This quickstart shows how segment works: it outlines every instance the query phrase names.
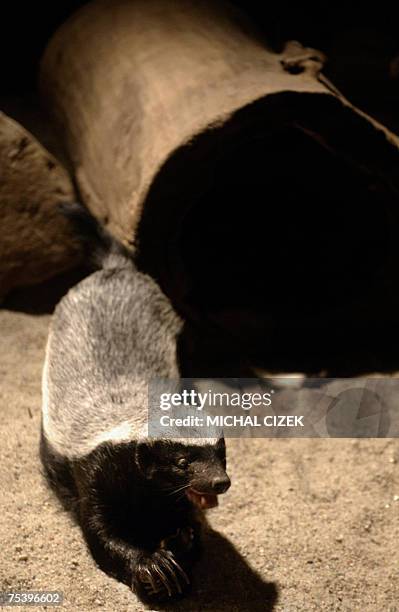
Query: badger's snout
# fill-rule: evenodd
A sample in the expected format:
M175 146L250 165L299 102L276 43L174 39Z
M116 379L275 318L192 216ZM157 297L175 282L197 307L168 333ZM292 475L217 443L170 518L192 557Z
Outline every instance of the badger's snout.
M217 476L212 479L211 485L212 489L215 494L222 494L226 492L229 488L231 484L230 478L229 478L227 474L223 475L225 476Z
M220 466L208 466L208 469L200 469L194 472L190 481L190 487L197 492L212 495L219 495L224 493L229 489L231 482L229 477L224 469Z
M186 490L187 497L197 506L202 509L207 509L212 508L218 505L218 495L226 492L230 486L231 482L227 474L224 476L218 476L213 478L209 483L201 482L202 483L197 482Z

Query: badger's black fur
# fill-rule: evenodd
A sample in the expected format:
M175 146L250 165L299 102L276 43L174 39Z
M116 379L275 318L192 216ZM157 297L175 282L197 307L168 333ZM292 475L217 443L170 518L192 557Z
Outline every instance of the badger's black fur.
M208 500L229 487L226 471L224 439L183 440L149 439L147 435L147 382L154 377L177 378L179 373L176 357L176 340L181 328L181 322L165 296L153 280L138 270L126 251L107 238L102 238L102 267L71 290L57 306L50 331L43 374L43 394L41 458L48 481L65 503L74 509L91 552L102 569L126 583L143 599L160 599L181 594L189 587L191 567L199 548L199 510L194 502L205 508ZM98 231L94 223L80 214L84 229Z

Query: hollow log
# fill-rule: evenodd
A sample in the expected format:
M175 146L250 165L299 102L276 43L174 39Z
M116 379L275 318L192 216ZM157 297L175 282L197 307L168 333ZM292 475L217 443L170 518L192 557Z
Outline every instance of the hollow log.
M76 265L81 258L81 248L70 224L60 213L56 203L74 201L76 197L71 179L66 171L50 153L28 132L20 124L0 112L0 225L1 229L0 252L0 298L16 287L35 284Z
M321 74L322 55L293 42L280 53L273 52L252 25L225 2L185 0L97 0L83 7L56 32L43 57L40 77L42 94L58 120L74 165L81 194L90 210L125 244L137 244L141 265L155 276L183 313L217 318L231 330L239 329L251 345L273 327L282 352L303 341L302 335L293 340L292 328L305 330L327 312L327 327L332 330L331 312L341 313L344 303L368 303L377 291L383 301L397 268L398 138L345 100ZM292 295L305 297L294 303Z
M207 131L212 132L215 148L229 125L229 121L237 110L269 94L285 90L292 90L325 93L325 88L312 77L299 79L283 70L280 56L271 53L250 27L244 27L233 9L213 1L196 2L189 0L100 0L87 5L58 30L48 46L42 62L41 87L49 109L54 112L63 131L75 166L78 183L87 205L117 236L126 242L131 241L138 224L146 196L154 179L168 158L179 148L195 146L194 137Z

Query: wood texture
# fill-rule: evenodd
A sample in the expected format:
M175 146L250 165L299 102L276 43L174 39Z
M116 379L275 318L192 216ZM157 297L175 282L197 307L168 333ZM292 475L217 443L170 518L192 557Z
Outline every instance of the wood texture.
M160 169L173 152L186 145L196 147L196 136L209 131L214 137L216 147L220 133L227 129L230 118L239 109L271 94L282 91L325 93L327 89L310 73L304 72L300 78L285 71L281 64L281 56L271 52L253 29L229 6L212 1L172 0L99 0L87 5L61 27L49 44L42 63L41 87L49 108L54 111L64 133L76 170L77 181L88 206L124 243L132 240L149 188Z
M0 225L1 229L0 252L0 296L4 296L7 292L16 287L35 284L77 264L81 256L80 247L72 229L57 209L57 203L71 201L76 198L70 177L57 160L44 149L36 139L19 124L4 114L0 112Z

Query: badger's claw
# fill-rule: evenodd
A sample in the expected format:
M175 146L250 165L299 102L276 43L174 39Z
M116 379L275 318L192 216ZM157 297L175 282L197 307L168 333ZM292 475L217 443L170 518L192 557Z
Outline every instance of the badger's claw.
M152 554L142 558L137 565L133 579L133 587L136 590L142 587L146 595L159 598L172 597L182 594L185 587L190 584L188 576L175 559L172 552L167 550L158 550Z
M177 562L174 557L172 552L170 551L166 551L166 553L170 561L170 563L174 565L181 574L185 580L188 586L190 583L190 581L186 573L183 569ZM173 571L173 566L172 569Z

